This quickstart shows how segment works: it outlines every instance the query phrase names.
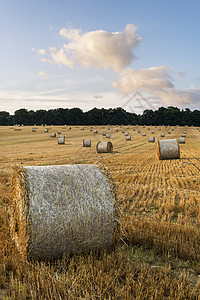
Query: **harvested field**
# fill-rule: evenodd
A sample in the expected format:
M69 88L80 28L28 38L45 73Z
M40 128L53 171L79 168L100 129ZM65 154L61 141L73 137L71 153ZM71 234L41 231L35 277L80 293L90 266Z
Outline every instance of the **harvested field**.
M83 131L81 126L71 126L71 130L61 126L48 126L49 133L61 130L66 139L65 143L61 148L56 139L50 138L49 134L44 133L44 127L37 126L36 132L32 132L32 127L25 126L18 132L15 127L0 127L0 189L1 195L0 200L0 299L175 299L200 299L200 158L200 132L194 127L187 127L186 143L180 145L180 159L158 161L156 154L155 143L149 143L148 138L152 135L151 130L147 131L145 140L137 131L143 129L142 125L131 129L131 139L127 144L121 131L116 132L116 126L111 126L109 131L101 126L94 126L93 130L97 130L96 134L90 131L90 126L85 126ZM10 209L9 200L12 174L14 166L33 166L64 165L66 164L100 164L105 166L110 173L117 187L121 213L121 221L122 231L121 242L113 250L103 250L64 256L60 259L44 260L27 260L19 254L11 239L9 229ZM101 135L105 131L110 134L110 141L113 145L113 153L97 153L95 145L99 142L106 142L106 136ZM180 126L172 130L168 138L173 139L181 136L184 128ZM151 126L156 140L160 139L160 132L158 128ZM92 147L83 147L83 139L90 139ZM168 137L169 128L162 128L162 132Z

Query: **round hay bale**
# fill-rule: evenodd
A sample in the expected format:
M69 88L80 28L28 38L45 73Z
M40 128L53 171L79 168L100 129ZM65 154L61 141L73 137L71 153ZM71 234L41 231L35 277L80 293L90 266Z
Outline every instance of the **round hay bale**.
M106 136L106 132L103 132L102 135L105 136Z
M61 136L63 137L60 136L58 139L58 144L65 144L65 137Z
M91 147L91 140L87 139L84 139L83 142L83 147Z
M60 134L61 134L61 130L58 130L57 133Z
M36 132L36 128L32 128L32 132Z
M151 131L152 134L154 134L154 131Z
M173 159L177 159L180 158L180 150L179 145L176 139L169 139L167 140L158 140L156 143L157 156L159 160Z
M97 152L100 153L111 153L113 150L113 146L111 142L98 142L96 148Z
M133 131L135 131L135 128L133 128Z
M110 138L110 134L106 134L106 138Z
M71 127L68 127L68 130L71 130Z
M118 132L118 129L115 129L115 132Z
M131 136L126 136L126 140L131 140Z
M183 137L179 137L178 140L179 144L185 144L185 138Z
M138 133L141 133L141 130L138 130Z
M98 131L97 130L93 130L93 133L98 133Z
M10 200L11 207L10 228L11 236L15 243L19 251L23 256L41 258L62 257L63 253L72 253L89 251L104 248L110 248L116 242L119 231L119 223L116 218L117 212L117 200L115 187L107 171L103 171L95 165L61 165L59 166L28 166L14 170L12 184L12 190Z
M146 136L146 133L143 133L142 136Z
M149 137L148 140L148 142L155 142L155 137Z
M48 129L47 128L43 130L45 131L43 132L48 133Z
M127 132L125 132L125 136L128 136L130 134Z
M186 134L184 133L183 132L182 137L186 137Z
M161 137L165 137L165 133L161 133Z
M168 131L168 134L171 134L171 131Z
M56 133L50 133L50 137L56 137Z

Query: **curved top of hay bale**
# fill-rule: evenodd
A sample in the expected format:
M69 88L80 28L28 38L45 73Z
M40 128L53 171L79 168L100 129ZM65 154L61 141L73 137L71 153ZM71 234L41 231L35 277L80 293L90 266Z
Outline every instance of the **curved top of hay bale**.
M178 143L176 139L169 139L165 140L157 140L156 142L156 146L157 156L159 160L170 159L176 159L180 157L180 148Z
M22 255L42 258L47 257L60 257L64 252L72 253L80 251L88 251L103 248L110 248L116 240L116 231L118 227L115 217L115 209L117 201L115 187L107 173L95 165L62 165L60 166L30 166L16 169L13 176L11 199L11 235Z

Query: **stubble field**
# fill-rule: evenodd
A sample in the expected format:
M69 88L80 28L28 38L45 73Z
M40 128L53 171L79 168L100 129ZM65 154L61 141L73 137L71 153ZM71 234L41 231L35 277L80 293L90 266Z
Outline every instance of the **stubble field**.
M181 137L184 127L178 127L168 135L169 128L162 127L152 127L148 131L148 126L110 127L94 126L98 133L91 132L90 127L72 126L70 131L67 126L47 126L50 132L44 133L44 126L36 126L36 132L32 132L32 127L0 127L0 268L0 298L5 299L176 299L200 299L200 150L200 131L193 127L187 127L186 144L180 145L181 153L180 159L159 161L156 156L155 143L148 143L148 136L154 136L160 139L160 133L165 132L165 139ZM74 255L64 255L62 259L48 261L28 260L20 256L10 236L9 229L9 199L13 167L21 165L42 165L85 164L100 163L107 167L117 187L121 214L121 241L114 249ZM98 141L112 141L114 149L112 153L96 153L96 145ZM50 133L59 130L66 137L65 145L58 145L57 138L50 138ZM92 139L92 148L83 148L82 143L83 139ZM131 141L127 141L122 130L131 134ZM103 130L110 134L110 139L102 136ZM146 136L142 136L142 132L146 132Z

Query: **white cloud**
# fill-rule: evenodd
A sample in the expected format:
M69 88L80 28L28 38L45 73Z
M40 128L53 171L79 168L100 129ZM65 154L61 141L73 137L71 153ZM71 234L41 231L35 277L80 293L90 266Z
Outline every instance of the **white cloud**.
M47 53L45 49L39 49L38 52L40 55L46 55Z
M120 75L119 80L112 83L112 87L117 88L122 96L129 96L137 91L146 92L158 99L159 99L162 104L167 105L182 105L186 103L192 103L194 99L193 92L176 90L172 82L174 80L171 76L167 67L161 66L159 67L153 67L146 69L135 70L130 68L123 71Z
M137 46L141 39L136 33L136 27L132 24L127 24L123 32L116 32L110 33L104 30L90 31L86 33L82 34L80 29L70 29L62 28L60 31L60 36L68 40L68 43L63 45L60 49L54 48L51 47L49 53L51 60L51 62L60 65L64 65L72 68L75 63L79 63L82 67L87 68L91 67L109 69L107 68L112 68L114 71L119 72L124 68L130 64L134 58L133 51L136 46Z
M46 72L45 71L41 71L37 73L40 77L45 78L46 78Z

